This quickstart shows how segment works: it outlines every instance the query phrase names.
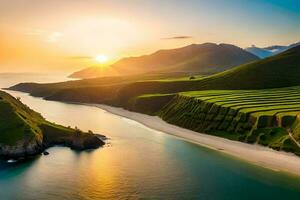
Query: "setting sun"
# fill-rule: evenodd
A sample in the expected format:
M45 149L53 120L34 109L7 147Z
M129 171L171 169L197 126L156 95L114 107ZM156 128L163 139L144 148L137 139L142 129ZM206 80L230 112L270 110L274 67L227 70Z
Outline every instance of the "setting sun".
M104 63L108 61L108 57L105 55L97 55L95 58L95 60L99 63Z
M76 199L181 199L240 200L249 199L300 200L300 0L149 0L0 0L0 200L55 199Z

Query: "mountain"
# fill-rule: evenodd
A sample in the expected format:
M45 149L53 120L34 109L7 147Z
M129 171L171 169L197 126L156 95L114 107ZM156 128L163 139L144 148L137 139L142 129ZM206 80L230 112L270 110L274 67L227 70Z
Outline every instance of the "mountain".
M245 49L247 51L259 57L260 58L265 58L273 55L274 54L271 50L264 48L260 48L253 45L252 46Z
M259 59L258 57L236 46L228 44L223 44L205 43L203 44L194 44L180 48L165 50L160 50L152 54L135 57L129 57L121 59L112 65L106 68L94 67L87 68L74 73L69 77L76 78L90 78L108 76L119 76L150 73L173 73L198 74L209 74L223 71L238 65L254 61Z
M300 71L300 45L299 45L277 55L270 57L254 62L246 64L240 66L226 71L209 77L199 82L200 85L199 88L208 89L258 89L275 88L295 86L300 85L300 81L299 77Z
M278 88L285 87L296 86L300 85L300 80L299 76L300 72L300 45L288 50L280 54L257 61L242 65L214 75L194 80L187 80L167 82L163 81L141 81L126 85L118 91L119 95L118 97L121 102L125 102L133 97L145 94L160 93L171 93L187 91L206 90L233 90L256 89Z
M170 94L187 91L208 90L237 90L260 89L265 89L287 87L300 85L300 80L299 76L300 72L300 46L296 46L280 54L257 61L245 64L225 71L214 75L192 79L168 81L149 80L145 81L137 81L120 87L117 91L117 99L113 102L118 102L121 106L126 104L131 99L138 96L148 94ZM54 94L48 99L60 99L59 95ZM77 92L72 91L73 95ZM101 95L104 96L105 92ZM67 96L71 96L71 92L70 94Z
M74 101L85 102L106 103L116 105L125 105L132 97L148 94L160 93L160 94L181 92L185 91L206 90L220 90L261 89L287 87L300 85L300 46L296 46L280 54L233 68L217 74L205 77L197 77L192 79L188 77L175 79L157 79L153 80L129 79L125 81L121 78L107 78L106 81L100 81L102 78L73 81L53 84L45 84L23 83L14 86L9 89L32 93L35 96L40 96L51 100Z
M64 145L76 149L96 148L105 144L96 135L89 133L84 133L78 130L65 127L54 124L47 121L38 113L32 110L21 102L21 101L4 92L0 91L0 157L11 158L18 158L36 155L42 152L46 148L53 145L63 144Z
M275 55L287 50L296 46L300 45L300 42L299 42L287 46L275 45L267 47L261 48L257 47L254 45L250 46L252 47L245 48L245 50L259 57L260 58L264 58Z
M122 107L132 111L158 116L169 123L202 133L209 134L243 142L263 145L275 149L294 153L300 156L300 117L299 113L300 109L299 98L300 86L300 46L296 46L280 54L239 66L217 74L206 77L188 77L154 80L130 80L117 84L99 82L101 78L53 84L19 84L11 88L12 89L30 92L33 95L40 95L47 99L68 102L99 103Z

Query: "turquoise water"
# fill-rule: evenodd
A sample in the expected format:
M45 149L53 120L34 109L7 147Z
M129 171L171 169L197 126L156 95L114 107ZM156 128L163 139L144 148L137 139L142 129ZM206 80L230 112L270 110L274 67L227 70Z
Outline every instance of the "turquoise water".
M91 151L78 152L62 147L54 147L49 149L50 155L37 157L36 159L22 163L12 163L0 162L0 199L68 199L72 200L81 199L206 199L210 200L229 199L300 199L300 179L287 174L273 171L249 164L218 152L181 140L177 138L148 128L136 122L109 113L96 107L68 104L43 100L38 98L31 97L26 94L17 92L11 92L14 96L19 96L23 102L44 115L48 120L68 126L77 126L84 130L90 129L98 133L104 134L110 138L109 143L106 147Z

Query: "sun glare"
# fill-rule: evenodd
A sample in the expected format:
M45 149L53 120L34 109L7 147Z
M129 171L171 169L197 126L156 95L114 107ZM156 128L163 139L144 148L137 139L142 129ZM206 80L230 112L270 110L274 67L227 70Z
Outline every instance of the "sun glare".
M95 60L99 63L104 63L108 61L108 57L105 55L97 55L95 58Z

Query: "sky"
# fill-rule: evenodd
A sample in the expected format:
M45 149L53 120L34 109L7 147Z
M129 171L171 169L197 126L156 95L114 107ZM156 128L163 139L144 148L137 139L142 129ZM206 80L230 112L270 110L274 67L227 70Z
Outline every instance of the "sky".
M243 48L253 45L262 47L272 45L286 45L300 41L300 0L294 0L176 0L85 0L0 0L0 72L72 72L85 67L96 65L99 57L106 57L107 62L102 64L108 65L123 57L148 54L160 49L167 49L180 47L194 43L203 43L208 42L233 44Z

